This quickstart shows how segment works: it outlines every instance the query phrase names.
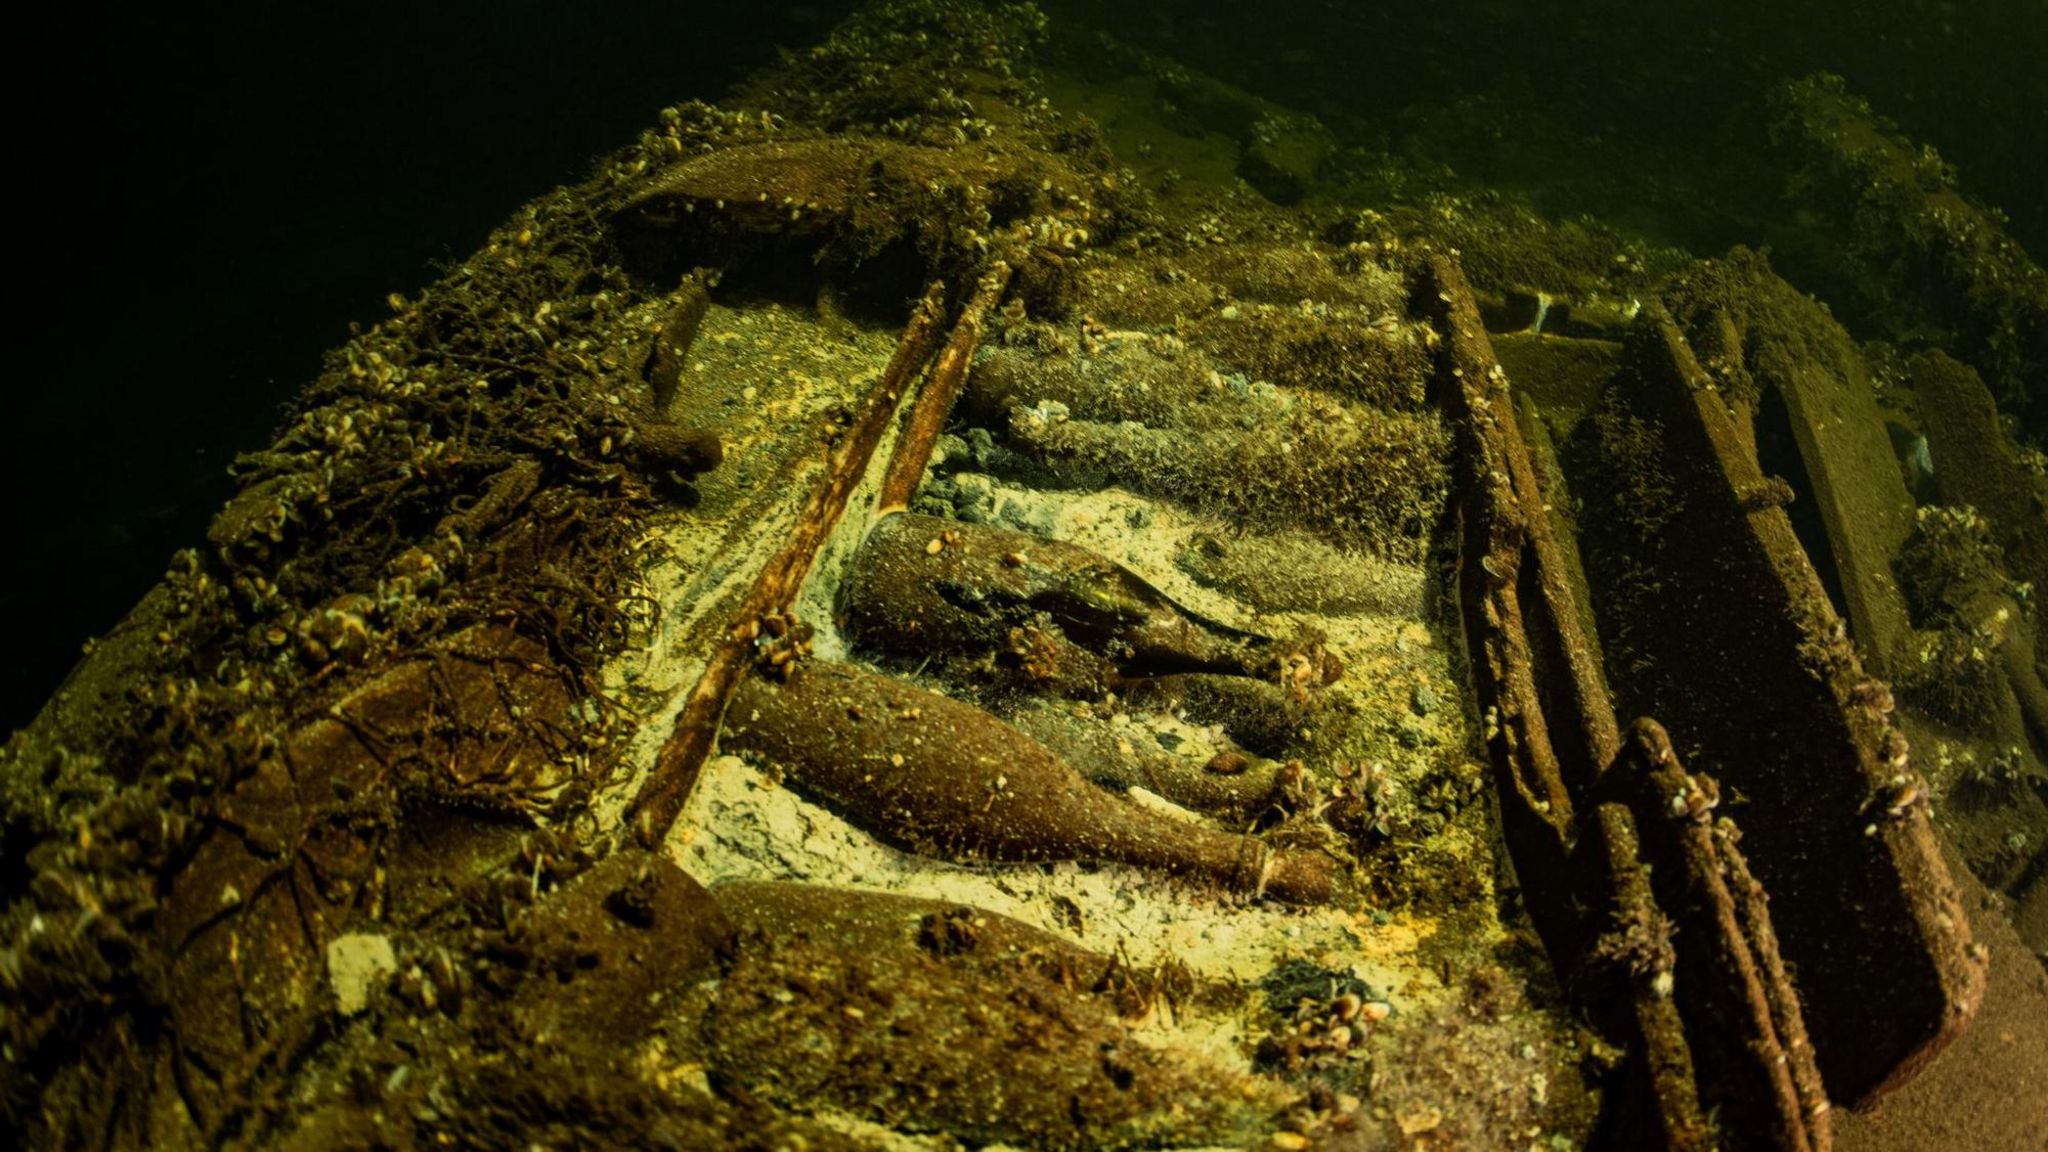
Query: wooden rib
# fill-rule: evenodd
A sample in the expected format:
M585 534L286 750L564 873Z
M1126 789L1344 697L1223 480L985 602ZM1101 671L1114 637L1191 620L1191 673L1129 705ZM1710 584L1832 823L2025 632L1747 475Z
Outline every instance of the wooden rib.
M831 457L825 475L804 506L783 548L766 564L739 605L681 710L647 780L628 806L626 821L641 844L651 848L663 842L688 800L712 746L724 707L752 655L751 626L763 615L790 604L864 474L900 398L937 345L943 314L943 284L934 282L914 312L885 371Z
M1013 271L1008 263L998 261L984 274L973 297L967 303L926 384L911 406L882 482L876 513L880 516L906 508L921 483L927 464L962 386L980 340L985 320L1009 283Z
M1425 263L1420 304L1445 339L1449 371L1445 398L1476 437L1487 441L1483 464L1494 474L1489 484L1504 489L1492 497L1496 517L1513 522L1512 533L1526 543L1537 603L1523 607L1536 632L1528 641L1554 655L1565 669L1570 708L1570 757L1584 759L1588 771L1584 778L1563 780L1574 792L1583 792L1612 760L1621 743L1608 689L1594 649L1583 632L1564 553L1552 530L1528 450L1517 430L1517 419L1507 377L1496 358L1469 285L1455 259L1435 253Z
M1672 832L1657 811L1602 800L1618 787L1641 782L1639 774L1609 775L1623 749L1611 697L1594 648L1587 640L1562 545L1554 536L1507 386L1460 268L1447 256L1431 255L1418 281L1418 310L1436 323L1446 343L1439 367L1439 397L1458 430L1462 456L1460 600L1479 700L1498 718L1487 740L1499 784L1503 830L1524 882L1525 898L1560 972L1582 968L1599 929L1583 910L1607 908L1642 922L1669 914L1696 958L1675 975L1689 998L1706 1006L1688 1020L1646 973L1636 973L1625 1008L1613 1020L1641 1045L1635 1072L1641 1111L1622 1120L1650 1146L1674 1150L1713 1146L1701 1107L1702 1081L1736 1087L1720 1093L1737 1128L1759 1147L1788 1152L1819 1152L1829 1146L1827 1116L1796 1000L1778 958L1760 891L1728 892L1714 838L1700 825L1698 838ZM1553 717L1545 714L1534 674L1538 663L1563 673ZM1677 767L1667 745L1639 735L1630 758ZM1647 869L1638 827L1648 820L1648 850L1671 861L1662 873ZM1583 821L1573 817L1573 798L1592 805ZM1713 1066L1696 1064L1695 1048L1703 1043Z
M1785 1053L1810 1133L1814 1133L1817 1150L1831 1147L1831 1104L1826 1095L1810 1037L1806 1033L1797 994L1780 952L1763 887L1750 872L1745 858L1737 846L1741 835L1734 822L1724 817L1716 822L1713 832L1717 852L1743 931L1754 954L1774 1025Z
M1571 892L1569 859L1575 832L1572 800L1532 674L1533 656L1519 591L1522 564L1532 558L1540 566L1546 553L1531 547L1533 538L1549 532L1540 515L1531 519L1533 472L1514 432L1512 412L1496 404L1500 376L1475 303L1455 259L1435 254L1426 261L1417 282L1417 310L1435 325L1443 337L1437 380L1440 399L1455 428L1461 463L1459 507L1462 535L1458 583L1471 666L1481 704L1488 709L1487 742L1499 789L1504 835L1526 881L1525 891L1536 925L1560 970L1568 968L1583 946L1584 927Z
M1648 923L1658 914L1642 864L1632 815L1621 804L1598 804L1589 814L1593 833L1581 843L1569 788L1534 679L1532 640L1521 603L1522 564L1529 563L1551 652L1566 656L1577 747L1568 753L1580 789L1590 789L1621 744L1603 677L1578 631L1578 616L1506 390L1468 285L1455 259L1433 254L1418 279L1418 309L1438 327L1444 341L1438 380L1441 401L1457 429L1462 468L1459 595L1478 700L1491 714L1486 744L1495 770L1503 834L1523 883L1524 900L1559 972L1580 972L1599 928L1583 914L1588 905ZM1714 1145L1701 1109L1691 1046L1675 1004L1639 972L1615 1021L1639 1046L1631 1070L1636 1090L1620 1104L1624 1124L1646 1145L1672 1152L1694 1152Z
M1832 1145L1827 1109L1812 1109L1805 1089L1820 1082L1796 1003L1774 1004L1770 982L1773 973L1760 961L1740 903L1731 889L1708 808L1693 801L1706 796L1700 783L1686 773L1663 728L1651 719L1639 719L1632 727L1621 757L1627 779L1621 780L1636 819L1659 904L1678 913L1678 992L1691 1020L1689 1033L1706 1083L1732 1130L1743 1132L1758 1147L1787 1152L1823 1152Z
M1783 507L1744 499L1767 482L1741 425L1660 303L1647 304L1625 354L1641 381L1636 403L1663 428L1664 463L1686 488L1686 519L1668 528L1681 571L1671 574L1659 623L1659 659L1686 667L1688 681L1668 688L1658 716L1713 760L1721 777L1752 800L1742 820L1749 860L1776 897L1778 938L1800 979L1799 1000L1830 1095L1855 1109L1906 1082L1965 1027L1981 999L1986 973L1971 951L1968 917L1923 805L1886 813L1883 797L1904 768L1905 742L1891 727L1886 692L1874 690ZM1768 704L1769 715L1728 710Z
M1616 1014L1614 1024L1632 1040L1637 1054L1630 1075L1640 1078L1641 1089L1632 1100L1619 1101L1617 1146L1660 1149L1664 1152L1708 1152L1719 1144L1699 1100L1694 1059L1676 1003L1661 980L1674 974L1645 965L1630 969L1627 1009ZM1587 821L1590 831L1575 860L1588 870L1588 886L1604 894L1604 903L1594 904L1595 911L1606 910L1610 924L1622 932L1666 922L1654 898L1632 811L1624 803L1597 803Z

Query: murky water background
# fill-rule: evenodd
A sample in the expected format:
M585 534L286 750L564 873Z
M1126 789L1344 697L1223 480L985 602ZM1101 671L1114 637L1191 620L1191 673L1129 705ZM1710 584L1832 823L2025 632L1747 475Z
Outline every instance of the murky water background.
M544 4L358 5L287 15L262 4L38 14L24 42L63 79L28 104L23 170L40 252L27 270L6 469L0 608L16 620L0 681L0 727L23 724L75 657L80 640L111 625L227 495L226 463L270 434L279 410L353 321L375 319L385 293L419 284L525 198L572 175L667 101L715 94L784 44L810 43L853 5L833 2L795 5L613 4L600 16ZM1796 282L1799 220L1775 218L1775 185L1753 171L1757 100L1775 80L1826 67L1961 170L1965 188L2009 213L2012 233L2037 254L2048 246L2048 72L2048 5L2038 0L1638 4L1593 0L1563 8L1472 0L1424 5L1155 3L1114 5L1055 0L1045 6L1061 22L1091 23L1318 117L1344 142L1453 167L1472 182L1525 191L1552 213L1590 212L1648 239L1707 252L1768 236Z

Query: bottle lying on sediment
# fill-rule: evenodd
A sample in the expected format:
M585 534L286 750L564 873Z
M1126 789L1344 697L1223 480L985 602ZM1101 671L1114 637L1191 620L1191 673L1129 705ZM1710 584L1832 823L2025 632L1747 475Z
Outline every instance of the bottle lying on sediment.
M1249 754L1228 743L1211 754L1192 759L1166 750L1143 724L1112 726L1083 705L1078 716L1074 705L1028 695L1013 701L1002 717L1030 737L1041 742L1091 782L1117 792L1140 787L1177 805L1217 817L1237 827L1272 811L1282 804L1283 763Z
M1169 675L1126 681L1122 686L1125 701L1133 708L1177 715L1195 724L1219 724L1239 745L1262 756L1284 758L1302 753L1305 732L1312 722L1308 696L1313 666L1305 656L1299 678L1283 686L1268 682L1198 673Z
M809 884L743 882L720 885L714 893L735 923L745 946L720 983L704 1028L707 1070L721 1082L797 1110L832 1108L866 1120L981 1144L1036 1148L1248 1147L1264 1144L1274 1114L1292 1101L1290 1088L1191 1050L1154 1046L1129 1023L1161 1000L1178 1013L1182 997L1229 995L1229 989L1197 987L1193 973L1170 961L1148 971L987 910L925 899Z
M1278 655L1272 642L1198 618L1126 568L1085 548L996 527L903 512L886 518L873 528L852 565L839 605L849 637L869 649L914 656L998 653L1037 679L1094 691L1111 690L1121 678L1181 672L1207 672L1253 676L1267 675Z
M721 747L755 754L783 767L790 784L887 842L918 853L951 860L1017 862L1091 859L1124 863L1295 903L1325 903L1336 890L1337 863L1319 852L1273 848L1256 837L1232 834L1140 807L1093 786L1044 746L978 708L874 672L835 662L813 661L802 664L781 684L751 677L740 685L727 711Z
M1421 559L1429 529L1448 489L1449 437L1435 415L1346 409L1323 400L1303 399L1248 426L1215 424L1187 430L1072 419L1058 406L1012 407L1004 445L1042 470L1044 481L1063 487L1091 488L1119 484L1262 528L1300 527L1340 544L1362 546L1376 554L1411 562Z
M1343 669L1312 637L1283 643L1202 619L1129 570L1090 549L1005 529L900 512L868 532L840 594L840 615L853 644L899 656L993 656L1037 687L1084 698L1116 690L1135 678L1193 672L1288 681L1303 677L1303 655L1312 659L1316 687L1335 680Z

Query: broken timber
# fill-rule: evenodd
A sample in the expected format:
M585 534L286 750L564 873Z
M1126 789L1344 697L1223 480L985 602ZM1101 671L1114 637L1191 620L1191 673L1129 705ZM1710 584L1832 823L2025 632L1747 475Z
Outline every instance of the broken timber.
M1890 690L1868 676L1779 500L1755 498L1772 488L1756 460L1753 435L1709 378L1661 304L1645 307L1624 353L1635 413L1659 428L1661 460L1685 498L1659 540L1659 581L1631 610L1630 622L1652 658L1626 688L1633 707L1656 714L1694 761L1745 797L1742 819L1749 862L1776 905L1777 935L1799 978L1799 996L1831 1097L1855 1107L1907 1080L1953 1038L1973 1014L1985 980L1960 899L1943 862L1903 737L1890 722Z
M1533 916L1559 970L1583 988L1616 961L1630 976L1625 1009L1610 1024L1637 1045L1625 1086L1636 1092L1616 1112L1637 1144L1673 1149L1711 1148L1716 1136L1706 1117L1719 1108L1724 1132L1749 1147L1818 1152L1832 1145L1827 1107L1766 909L1727 833L1703 835L1696 826L1655 818L1656 782L1680 770L1654 725L1639 729L1624 752L1606 682L1581 626L1560 543L1553 537L1509 395L1462 272L1450 256L1431 255L1417 277L1416 307L1444 336L1437 381L1442 403L1457 428L1461 461L1461 559L1457 592L1501 803L1503 828ZM1658 893L1645 858L1672 860ZM1673 921L1687 948L1674 951L1668 938Z
M762 616L790 605L863 476L901 397L934 352L941 330L943 287L935 282L915 309L885 371L829 459L826 474L802 508L788 542L766 564L739 605L677 717L649 775L627 809L626 823L644 847L662 843L686 804L715 739L718 723L731 693L751 662L755 628Z

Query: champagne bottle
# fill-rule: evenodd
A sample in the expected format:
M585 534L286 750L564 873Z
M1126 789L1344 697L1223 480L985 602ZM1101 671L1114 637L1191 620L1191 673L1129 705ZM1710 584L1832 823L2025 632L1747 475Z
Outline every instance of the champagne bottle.
M1287 775L1281 762L1247 753L1229 744L1204 759L1190 759L1164 750L1140 724L1116 727L1091 714L1075 715L1070 704L1025 696L1003 718L1030 737L1041 742L1091 782L1117 793L1139 786L1171 802L1219 818L1228 825L1240 827L1283 804L1282 787Z
M727 713L720 743L728 750L751 752L783 767L792 786L840 812L844 817L894 846L957 862L1017 862L1089 859L1113 861L1222 885L1230 890L1304 904L1326 902L1335 892L1336 862L1320 853L1273 848L1257 838L1224 832L1139 807L1093 786L1044 746L978 708L848 664L806 661L781 685L752 677L740 686Z
M1170 961L1151 972L984 909L925 899L808 884L743 882L722 884L712 892L734 920L746 945L720 983L703 1029L707 1069L718 1082L801 1112L826 1108L908 1131L943 1133L968 1144L1037 1148L1253 1147L1265 1144L1275 1113L1292 1101L1291 1089L1184 1046L1157 1046L1131 1024L1155 1003L1198 992L1192 973Z
M880 521L864 543L842 591L840 608L850 637L869 648L915 656L994 652L1069 666L1090 665L1086 652L1109 661L1109 667L1089 673L1095 679L1135 676L1182 672L1210 672L1260 676L1271 659L1261 638L1200 619L1124 567L1086 548L996 527L903 512Z

